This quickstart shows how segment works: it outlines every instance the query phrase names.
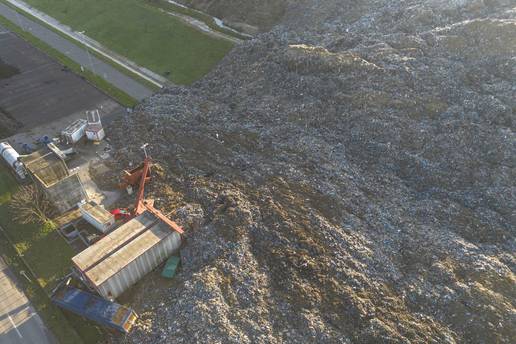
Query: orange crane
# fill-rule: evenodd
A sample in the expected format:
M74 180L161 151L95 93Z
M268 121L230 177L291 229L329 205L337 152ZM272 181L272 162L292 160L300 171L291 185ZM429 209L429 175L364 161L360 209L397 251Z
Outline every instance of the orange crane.
M184 232L183 228L175 222L171 220L167 217L161 212L154 207L154 200L144 198L145 189L145 185L148 180L150 180L150 176L149 176L152 160L147 154L146 148L149 144L146 144L142 146L145 154L145 158L143 163L143 167L141 170L141 174L139 177L139 187L134 207L131 213L131 216L134 217L138 216L147 211L151 213L160 220L165 223L173 230L181 234L185 233ZM120 209L116 209L115 212L120 212Z
M124 170L123 172L122 179L122 183L119 185L121 189L125 189L130 186L133 187L139 184L140 179L143 171L144 164L142 163L136 167L130 170ZM151 177L147 176L147 181L149 181Z

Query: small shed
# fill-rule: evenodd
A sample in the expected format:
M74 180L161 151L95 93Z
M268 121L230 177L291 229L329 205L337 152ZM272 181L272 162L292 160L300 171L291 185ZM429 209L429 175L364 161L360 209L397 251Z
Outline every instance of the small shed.
M83 218L98 230L104 233L108 232L115 224L115 216L108 211L103 207L99 205L93 201L85 202L79 204L79 209Z
M182 240L178 233L170 229L168 225L164 223L149 212L144 213L124 224L82 252L72 258L73 266L85 283L105 298L110 300L117 297L179 249Z
M48 198L61 214L77 206L77 204L88 198L78 174L71 174L64 160L57 154L48 147L44 148L29 155L23 156L20 158L29 174L36 183L45 193Z

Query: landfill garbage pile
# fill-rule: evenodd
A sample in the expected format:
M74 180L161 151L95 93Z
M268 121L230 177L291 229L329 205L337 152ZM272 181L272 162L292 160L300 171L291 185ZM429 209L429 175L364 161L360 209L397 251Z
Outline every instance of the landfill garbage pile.
M515 195L516 11L513 1L496 0L424 1L311 1L289 8L282 22L270 32L237 46L210 75L190 87L171 87L145 101L136 112L113 124L110 130L121 166L141 161L140 145L149 141L149 151L161 166L148 190L159 208L184 225L187 232L181 254L182 265L173 283L161 280L158 273L145 278L134 288L132 304L141 316L135 330L123 342L134 343L513 343L516 336L516 199Z

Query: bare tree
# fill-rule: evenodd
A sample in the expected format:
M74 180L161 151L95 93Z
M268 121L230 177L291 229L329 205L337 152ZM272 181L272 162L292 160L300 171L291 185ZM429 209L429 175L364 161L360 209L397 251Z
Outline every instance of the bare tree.
M16 222L24 224L33 223L46 223L55 212L51 202L47 199L42 191L35 185L22 186L13 196L9 205L13 218Z

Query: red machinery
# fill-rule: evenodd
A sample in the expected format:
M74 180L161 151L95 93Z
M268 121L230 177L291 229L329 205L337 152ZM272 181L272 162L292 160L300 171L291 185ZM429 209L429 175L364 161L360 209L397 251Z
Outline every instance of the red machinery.
M143 170L141 175L139 188L135 204L133 211L133 216L137 216L141 214L146 211L148 211L165 223L171 228L181 234L184 232L182 228L173 221L168 218L158 210L153 207L154 200L150 199L144 199L145 184L148 179L148 175L152 161L150 157L146 156L144 162Z
M132 217L131 214L131 213L128 209L122 208L119 208L112 210L110 213L114 215L116 221L121 220L123 219L127 221L128 220Z
M153 160L148 156L145 149L147 145L144 145L143 147L145 154L145 159L142 165L131 171L124 171L127 177L126 182L129 184L131 180L135 185L139 178L139 187L134 207L131 213L129 215L127 210L123 209L116 209L111 212L115 217L122 218L127 218L127 219L138 216L146 211L148 211L165 223L172 229L181 234L184 233L183 229L178 224L171 220L153 206L155 201L151 199L144 199L145 183L150 180L150 168Z
M139 184L144 167L144 163L141 163L136 167L130 170L123 170L122 183L120 184L120 188L124 189L128 187L129 186L133 187ZM145 181L150 181L150 176L147 176L147 180Z

